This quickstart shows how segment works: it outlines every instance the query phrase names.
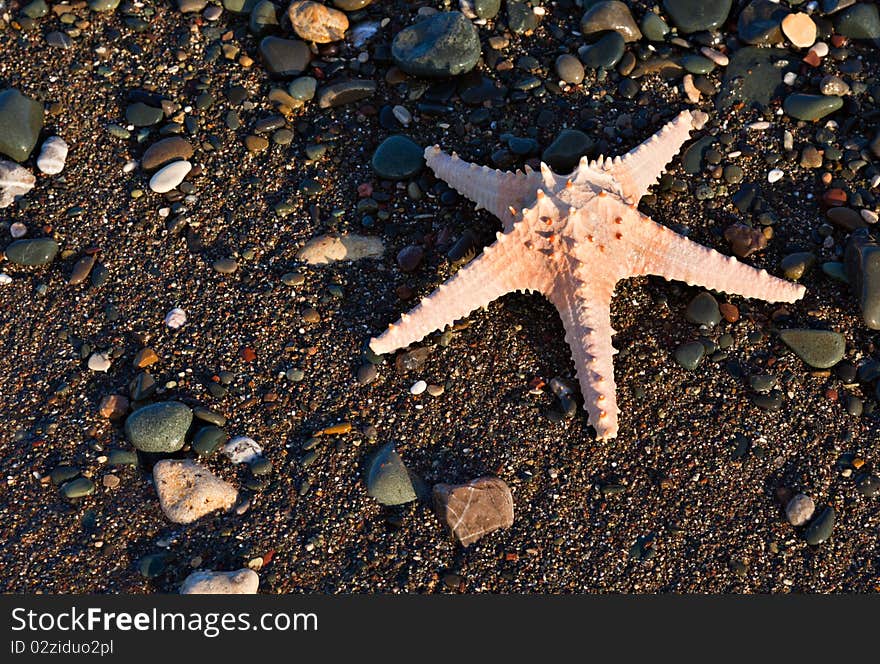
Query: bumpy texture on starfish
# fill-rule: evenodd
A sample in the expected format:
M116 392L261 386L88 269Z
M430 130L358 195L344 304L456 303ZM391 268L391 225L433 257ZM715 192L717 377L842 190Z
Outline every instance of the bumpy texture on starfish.
M627 277L651 274L741 296L769 301L793 302L803 296L805 289L694 242L642 215L635 206L689 137L690 130L701 127L704 120L685 110L655 135L623 157L581 161L577 170L566 176L556 175L543 163L540 172L509 173L469 164L434 147L424 151L428 167L455 189L501 219L505 231L475 259L370 344L374 352L384 354L407 346L511 291L540 291L554 304L561 316L590 419L600 440L616 437L619 425L614 376L610 302L616 282Z

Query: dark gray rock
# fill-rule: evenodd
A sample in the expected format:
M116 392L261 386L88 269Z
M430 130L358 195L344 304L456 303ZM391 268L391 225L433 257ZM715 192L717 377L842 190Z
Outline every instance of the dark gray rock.
M478 33L474 25L459 11L438 13L400 31L394 38L392 45L392 56L396 64L404 71L415 76L432 77L448 77L465 73L473 69L482 54Z
M677 347L674 353L675 360L686 370L695 370L705 354L705 348L704 344L698 341L694 341L683 344Z
M783 41L781 22L786 15L790 13L788 9L770 0L752 0L740 13L737 25L738 37L746 43L754 45L763 45L776 44Z
M846 271L853 291L858 300L864 322L869 329L880 329L880 245L872 240L866 230L853 232L846 245L845 260Z
M373 169L379 177L390 180L402 180L413 176L420 172L424 166L424 150L409 138L402 135L393 135L386 139L376 150L371 161Z
M542 161L549 165L553 171L559 174L567 174L572 172L578 165L580 158L585 155L592 149L594 142L589 136L579 130L569 129L564 129L544 151L542 155Z
M6 258L10 261L19 265L32 266L37 266L49 263L54 259L59 249L59 245L52 238L43 238L23 239L12 242L5 250Z
M808 544L815 546L824 542L831 536L835 523L835 511L832 506L827 506L823 511L818 514L806 530L804 536Z
M875 2L864 2L853 5L835 17L836 32L852 39L880 39L880 12Z
M783 110L788 116L805 121L816 121L840 109L843 105L842 97L799 93L791 93L784 99Z
M418 497L409 472L400 457L394 449L393 443L388 443L378 450L373 457L367 469L366 483L368 495L384 505L399 505L414 501Z
M786 50L748 46L737 50L730 56L729 65L725 68L720 92L716 100L716 106L720 111L741 102L749 106L756 104L761 107L768 107L772 100L781 98L787 90L783 79L787 72L798 72L800 61Z
M10 88L0 92L0 152L19 162L26 160L30 155L36 145L43 122L43 104L21 94L17 89Z
M721 316L717 300L709 292L702 292L693 298L689 304L686 311L686 316L689 321L702 325L711 326L717 325L721 321Z
M830 368L839 362L843 357L845 350L845 338L841 333L825 330L801 329L789 329L779 331L780 338L789 348L809 366L820 369Z
M293 39L285 39L273 36L269 36L262 39L259 46L259 52L268 72L277 77L285 77L296 76L305 71L311 59L311 54L308 46L304 41Z
M732 0L663 0L663 9L668 13L676 27L683 33L691 33L706 30L714 30L720 27L727 18L731 8Z
M578 54L585 66L594 69L609 69L619 62L625 50L625 42L623 36L617 32L611 31L606 33L593 44L586 44L579 49Z

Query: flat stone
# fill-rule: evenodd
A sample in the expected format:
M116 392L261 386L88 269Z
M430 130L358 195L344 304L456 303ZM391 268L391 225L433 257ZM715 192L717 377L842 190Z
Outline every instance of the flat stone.
M313 238L301 249L296 254L297 259L312 265L324 265L339 261L353 261L368 258L377 259L383 257L385 248L381 239L377 237L365 236L354 234L345 234L337 236L324 235Z
M191 409L182 403L175 401L165 401L145 406L133 412L125 421L125 434L134 447L144 452L157 453L174 453L183 447L186 435L193 418Z
M171 522L181 524L189 524L206 515L217 510L229 510L237 501L237 490L230 484L212 474L207 468L192 460L181 460L165 459L156 463L153 469L153 478L162 511Z
M331 84L321 88L317 96L317 100L319 108L328 108L340 106L362 100L375 94L377 87L376 81L364 79L355 79Z
M813 521L805 531L804 536L808 544L815 546L824 542L831 536L835 523L835 511L831 506L827 506Z
M44 141L39 155L37 159L37 167L43 173L49 175L55 175L61 173L64 168L69 149L68 145L64 140L57 136L51 136Z
M269 73L277 77L286 77L299 75L305 71L311 59L311 54L308 46L304 41L287 39L271 36L262 39L259 46L260 55Z
M379 177L390 180L404 180L417 174L424 168L424 150L408 137L401 135L394 135L389 137L379 145L373 155L371 162L373 170Z
M56 256L59 249L58 243L52 238L42 238L24 239L16 240L6 247L5 252L6 258L13 263L26 266L38 266L50 263Z
M178 136L172 136L160 140L148 147L144 152L141 159L141 167L146 171L152 171L175 161L182 160L188 160L193 154L193 146L185 139Z
M563 129L550 145L542 152L542 161L549 165L554 172L562 175L571 173L578 165L580 158L586 155L593 147L594 143L593 139L583 132L573 129Z
M859 228L867 227L867 224L859 213L851 208L841 206L829 208L826 212L826 218L837 226L847 231L851 232Z
M513 524L514 514L514 506L511 491L504 481L496 477L482 477L460 485L436 484L433 489L434 507L440 519L455 538L466 547L488 534L503 528L508 528Z
M214 425L208 425L200 428L193 437L192 448L194 452L201 456L208 456L216 452L220 447L226 443L228 438L226 432L218 426Z
M586 36L606 31L616 31L627 42L638 41L643 36L633 17L629 8L625 3L618 0L602 0L589 7L582 17L580 23L581 33Z
M164 117L164 113L162 109L151 106L141 102L135 102L127 107L125 113L127 121L136 127L145 127L154 125L160 122Z
M663 0L663 8L669 15L676 27L684 34L708 30L714 30L722 26L730 12L732 0Z
M437 13L400 31L394 38L392 45L392 56L398 67L409 74L426 77L448 77L465 73L474 68L481 55L480 40L475 26L459 11Z
M595 43L583 45L577 53L585 66L594 69L610 69L619 62L625 50L625 43L624 38L619 32L610 31L603 34Z
M307 41L318 43L328 43L342 40L349 25L348 17L342 12L310 0L296 0L289 5L287 12L291 25L298 36Z
M185 161L176 161L166 165L155 173L151 178L149 182L149 186L151 190L157 193L166 193L174 189L180 185L192 168L191 162Z
M366 483L368 495L384 505L399 505L414 501L418 497L408 470L394 448L393 443L388 443L376 452L370 462L367 470Z
M23 95L16 88L11 88L0 91L0 153L5 154L15 161L21 162L28 158L36 145L43 122L43 107L41 103Z
M835 24L836 32L851 39L880 39L880 12L875 2L862 2L846 9L835 17Z
M801 12L787 14L782 20L781 27L784 34L793 45L799 48L808 48L815 43L817 35L817 27L815 23L809 15Z
M845 253L845 261L846 272L853 291L858 300L864 323L870 329L880 329L880 244L872 240L866 231L857 231L852 234L847 242Z
M91 479L84 477L79 477L62 485L61 491L64 496L69 499L74 499L84 497L93 494L95 490L95 484Z
M786 50L748 46L736 50L730 57L728 65L725 69L720 92L716 99L716 108L722 110L739 103L744 103L748 106L755 104L762 108L768 107L772 101L781 97L788 89L784 82L784 76L788 73L798 71L801 61Z
M753 0L739 13L737 29L739 39L749 44L756 45L767 45L779 43L783 41L781 25L783 18L788 15L789 10L781 5L770 0Z
M789 116L799 120L810 121L816 121L840 109L843 105L842 97L797 93L792 93L785 98L783 105L784 112Z
M806 329L789 329L779 331L780 338L791 350L807 364L813 368L824 369L834 366L843 358L845 350L845 337L841 334L833 331Z
M234 571L225 572L215 571L196 571L187 576L181 585L180 595L195 594L256 594L259 586L259 575L251 569L244 568Z
M674 355L676 362L685 369L691 371L695 370L705 354L705 346L699 341L684 343L676 348Z

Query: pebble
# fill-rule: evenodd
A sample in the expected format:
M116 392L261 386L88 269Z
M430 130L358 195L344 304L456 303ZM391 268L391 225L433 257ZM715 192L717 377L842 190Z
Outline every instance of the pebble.
M637 41L642 38L642 34L632 15L628 6L619 0L602 0L592 4L583 15L580 23L581 33L585 36L607 31L615 31L627 42Z
M106 419L116 419L121 417L126 414L129 406L129 400L124 396L117 394L111 394L102 398L99 407L99 414Z
M193 154L193 148L189 141L179 136L172 136L160 140L148 147L144 152L141 158L141 167L146 171L151 171L179 160L184 161L188 160Z
M820 90L823 95L844 96L850 92L849 86L844 80L837 76L833 75L826 75L820 83Z
M318 43L328 43L342 40L349 26L349 22L345 13L328 7L322 4L308 0L296 0L289 5L287 12L291 25L298 36L307 41Z
M326 108L337 107L359 101L372 96L377 91L377 85L375 81L364 79L352 79L331 84L322 88L318 93L317 100L319 108Z
M773 183L777 182L783 178L785 174L781 169L773 169L768 172L767 179L769 183Z
M375 259L381 258L384 254L385 247L381 239L377 237L352 234L343 234L341 235L322 235L313 238L295 254L297 259L311 265L325 265L340 261L354 261L366 258Z
M285 39L273 36L267 36L262 39L259 46L259 52L268 72L277 77L298 76L306 70L311 58L311 54L308 46L304 41Z
M390 180L404 180L417 174L424 168L424 150L409 138L402 135L392 135L380 144L374 153L371 162L374 171L379 177Z
M625 43L624 38L618 31L608 31L594 43L584 45L578 49L578 55L585 66L594 69L610 69L619 62L625 50Z
M481 55L481 47L478 33L474 25L460 12L439 12L398 32L392 43L392 57L399 68L412 75L427 77L448 77L463 74L473 69Z
M880 12L875 2L859 2L836 15L835 22L835 29L838 34L854 39L866 39L875 40L880 39Z
M496 477L482 477L461 485L439 484L435 485L432 492L434 507L440 520L454 537L462 546L467 547L490 533L512 526L514 518L514 504L510 489L504 481Z
M259 586L259 575L248 567L234 571L225 572L215 571L196 571L187 576L182 583L180 589L180 595L197 594L219 594L223 595L246 594L257 594Z
M182 403L175 401L166 401L145 406L131 413L125 423L125 432L128 439L136 449L144 452L159 453L174 453L183 447L186 435L193 418L192 410Z
M100 372L105 372L111 367L111 360L108 352L97 352L92 354L89 358L87 365L91 371Z
M873 475L864 475L857 480L856 485L857 490L863 497L872 497L880 495L880 477Z
M151 178L149 182L149 186L151 190L157 193L166 193L178 187L192 169L192 164L188 161L184 160L170 163L158 170Z
M43 173L49 175L57 175L63 171L68 153L68 145L64 140L57 136L51 136L44 141L39 155L37 161L37 167Z
M843 335L834 331L806 329L788 329L779 331L780 339L799 357L807 364L813 368L824 369L834 366L843 358L845 350L845 339Z
M693 298L689 304L686 311L686 316L688 320L694 323L711 327L717 325L721 320L721 314L717 300L709 292L702 292Z
M831 506L827 506L813 521L805 531L804 536L808 544L815 546L824 542L831 536L835 523L835 511Z
M725 230L724 237L730 243L733 253L740 258L744 258L757 251L761 250L767 246L767 239L760 229L738 223L734 223Z
M813 266L817 260L816 254L810 252L797 252L784 257L780 264L783 273L786 278L795 281L799 280L809 268Z
M164 113L162 109L151 106L142 102L136 102L126 107L125 115L128 123L137 127L146 127L154 125L161 121L164 117Z
M663 42L670 29L666 22L658 15L651 11L647 11L643 16L640 25L640 29L645 38L654 42Z
M246 436L238 436L233 438L224 445L223 452L230 460L234 464L246 463L250 464L262 455L262 447L254 440Z
M558 77L566 83L574 85L580 84L583 81L585 73L584 67L578 58L570 54L562 54L555 60L555 69Z
M698 341L694 341L683 344L677 347L674 353L675 359L680 366L687 370L693 371L697 368L705 353L705 348L704 344Z
M781 26L782 19L788 14L788 9L771 0L752 0L739 13L737 25L737 35L740 40L748 44L757 45L769 45L779 43L783 40Z
M186 312L181 308L175 307L166 314L164 321L165 325L171 329L179 329L186 323L187 319Z
M409 391L413 395L419 395L423 393L427 388L427 383L423 380L418 380L411 386Z
M256 37L261 37L270 32L277 32L279 25L275 4L268 0L260 0L255 6L250 14L248 23L249 31Z
M374 454L368 466L366 477L367 494L383 505L399 505L414 501L418 498L410 473L395 450L393 443L387 443Z
M799 120L810 121L816 121L840 109L843 105L842 97L799 93L792 93L787 96L783 103L783 110L789 116Z
M230 484L212 474L207 468L192 460L181 460L165 459L156 463L153 469L153 478L162 511L171 522L181 524L188 524L216 510L229 510L237 499L237 490Z
M852 233L846 245L844 264L853 292L858 300L864 324L870 329L880 329L880 244L872 240L866 229Z
M803 494L796 494L787 504L785 510L787 518L790 524L797 527L806 524L813 516L815 509L815 505L812 498Z
M5 154L13 160L20 162L28 158L36 145L40 131L43 126L43 107L41 103L23 95L15 87L0 91L0 154Z
M227 436L225 431L217 425L210 424L200 428L193 437L192 448L195 453L201 456L209 456L216 452L219 448L227 442Z
M727 18L731 8L732 0L663 0L663 7L670 17L675 26L683 33L692 33L707 30L714 30L720 27Z
M63 484L60 491L66 498L71 499L81 498L93 494L96 488L94 483L91 479L84 477L79 477Z
M361 365L358 369L356 377L357 383L361 385L365 385L372 382L377 378L378 372L375 365L369 362Z
M13 263L25 266L40 266L52 262L60 249L58 243L51 238L18 239L5 248L6 258Z
M542 161L550 166L553 171L559 174L567 174L572 172L578 165L580 158L588 153L594 145L593 139L583 132L575 129L563 129L550 145L542 152Z
M809 48L814 44L817 36L817 28L815 23L809 15L801 12L787 14L782 20L781 26L782 30L785 35L793 45L799 48Z

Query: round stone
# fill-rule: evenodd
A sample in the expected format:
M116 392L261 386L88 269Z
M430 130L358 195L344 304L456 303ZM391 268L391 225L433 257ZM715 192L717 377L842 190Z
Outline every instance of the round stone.
M166 193L178 187L192 168L191 162L184 160L170 163L159 170L152 176L149 182L150 189L157 193Z
M213 425L209 425L200 428L196 433L193 439L192 446L193 451L202 456L207 456L214 453L223 445L227 442L227 435L225 431L218 426Z
M786 516L790 524L794 526L801 526L808 522L812 517L815 510L815 505L812 498L803 494L798 494L789 501L786 507Z
M816 517L804 533L804 536L808 544L815 546L824 542L831 536L835 523L835 510L829 505Z
M296 76L305 71L311 58L311 54L308 45L300 40L290 40L272 36L268 36L262 39L259 46L259 51L268 72L273 75L279 77Z
M38 169L45 174L50 175L56 175L63 171L68 153L68 145L64 140L57 136L51 136L44 141L37 162Z
M294 79L288 86L288 92L290 96L299 101L304 102L311 100L315 94L317 83L315 78L308 76L304 76Z
M705 345L698 341L694 341L683 344L677 347L674 353L675 360L686 370L695 370L705 354Z
M686 316L689 321L702 325L713 326L719 323L721 319L721 314L717 300L709 292L703 292L694 297L688 306L686 312Z
M409 138L402 135L393 135L386 139L376 150L371 161L373 169L379 177L390 180L402 180L414 176L422 170L424 163L423 149Z
M168 453L175 452L183 447L185 437L193 418L192 410L184 404L176 401L166 401L146 406L135 411L125 421L125 433L132 445L140 451L156 453Z
M16 264L28 266L36 266L50 263L55 257L59 249L58 243L50 238L18 239L6 247L5 254L8 260Z
M579 60L575 56L568 54L563 54L558 57L555 62L556 73L561 80L569 84L578 85L583 81L585 73L584 67Z
M579 130L571 129L564 129L542 153L542 161L549 165L553 171L559 174L567 174L572 172L578 164L581 157L585 155L592 149L594 142L589 136Z
M810 16L801 12L788 14L784 17L781 24L782 30L785 35L793 45L799 48L808 48L814 44L817 36L817 28L815 23Z
M448 77L465 73L473 69L481 55L481 46L476 28L460 11L438 13L400 31L395 37L392 43L392 56L396 64L404 71L415 76L434 77Z
M649 11L644 14L640 26L642 34L650 41L657 42L662 42L669 31L669 27L663 19L655 13Z

